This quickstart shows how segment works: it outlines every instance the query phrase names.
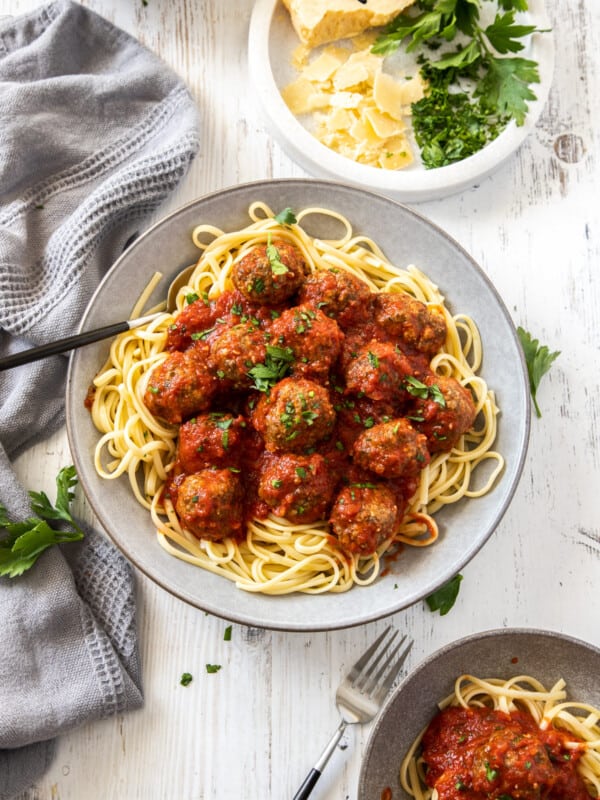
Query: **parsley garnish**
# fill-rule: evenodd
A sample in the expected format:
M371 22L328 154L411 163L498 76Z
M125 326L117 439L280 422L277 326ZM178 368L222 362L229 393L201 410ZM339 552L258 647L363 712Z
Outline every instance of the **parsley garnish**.
M271 267L272 274L277 275L282 275L288 273L289 271L285 264L281 261L279 251L271 242L271 237L269 233L266 249L266 253Z
M494 20L484 28L480 23L481 0L418 0L419 14L411 10L400 14L388 25L372 47L375 53L388 54L396 50L405 40L407 53L418 49L422 75L430 83L430 94L412 106L414 131L424 164L427 168L443 166L465 158L480 149L497 136L512 118L519 126L524 123L529 102L537 98L529 85L541 82L537 62L514 55L524 49L523 38L539 31L536 26L518 24L515 18L516 12L528 10L527 0L499 0ZM446 42L453 42L458 33L462 36L462 43L436 60L431 60L431 54ZM472 86L466 94L464 88L465 80Z
M187 686L192 682L193 678L193 676L188 672L184 672L181 677L180 682L181 686Z
M408 393L413 396L422 399L430 399L442 407L446 406L445 397L436 383L429 386L413 376L408 376L405 380L405 387Z
M530 390L533 401L536 414L539 419L542 415L536 397L538 387L542 377L548 372L556 358L560 355L560 351L550 352L547 346L544 345L540 346L538 339L533 339L530 333L519 326L517 332L525 356L530 386Z
M209 673L216 673L221 669L221 665L213 664L206 664L206 672Z
M256 364L247 374L254 380L254 388L263 392L268 392L272 386L280 380L286 375L293 360L293 352L291 348L271 345L266 345L266 353L265 362Z
M431 612L438 610L442 616L448 613L454 605L458 595L462 578L462 574L458 574L426 598L426 602Z
M275 221L282 225L291 225L297 223L297 219L294 213L290 207L286 207L274 217Z
M224 637L224 641L229 641L231 640L232 632L232 626L230 625L225 628Z
M0 575L15 577L20 575L31 567L45 550L55 544L80 540L84 537L84 532L76 523L70 514L70 503L74 496L73 488L78 483L74 466L69 466L60 470L56 479L57 493L54 507L44 492L29 492L31 507L37 517L30 517L20 522L11 521L4 506L0 503L0 528L5 529L6 533L0 540ZM49 521L69 523L70 530L57 530L49 525Z

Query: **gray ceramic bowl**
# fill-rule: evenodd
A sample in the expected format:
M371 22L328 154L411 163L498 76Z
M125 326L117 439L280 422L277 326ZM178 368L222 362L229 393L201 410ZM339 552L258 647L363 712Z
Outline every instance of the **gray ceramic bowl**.
M71 360L67 388L67 428L72 454L81 484L96 515L117 545L141 571L173 594L199 608L239 623L284 630L327 630L357 625L389 615L422 599L459 571L477 552L497 526L512 497L522 469L529 434L530 402L526 369L515 330L505 306L485 274L459 245L426 219L398 203L366 191L331 182L301 179L259 182L230 188L194 201L157 223L136 241L113 266L91 300L82 323L82 331L128 318L133 304L156 269L164 274L164 280L156 291L156 300L163 298L171 278L199 256L191 241L191 230L199 223L212 223L227 231L248 224L247 209L252 201L262 199L276 212L288 206L296 210L320 204L345 213L358 231L371 235L396 264L417 264L441 287L450 308L472 315L480 327L484 350L483 376L494 389L501 410L497 446L506 459L506 467L495 488L487 496L450 506L437 515L441 534L434 547L407 550L375 584L340 594L269 597L242 592L227 580L171 557L157 543L149 514L135 502L126 478L106 482L96 475L92 456L98 436L83 403L89 384L105 358L110 344L104 341L74 352ZM318 217L309 233L323 237L339 235L340 230L326 227L332 223Z
M501 629L475 634L443 647L420 664L398 687L388 700L371 733L359 780L358 800L380 800L385 789L391 790L391 800L410 800L410 796L399 786L400 765L409 747L437 711L437 703L452 692L456 678L465 672L484 678L491 677L508 678L527 673L547 685L553 685L560 677L565 680L569 698L600 707L600 650L582 641L553 632L525 629Z

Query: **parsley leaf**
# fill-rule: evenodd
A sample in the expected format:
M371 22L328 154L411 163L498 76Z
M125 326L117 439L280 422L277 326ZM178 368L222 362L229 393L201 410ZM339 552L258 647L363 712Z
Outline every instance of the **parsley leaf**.
M460 574L459 573L426 598L426 602L431 612L438 610L441 616L448 613L454 605L458 595L460 587L460 583L464 577Z
M537 95L528 87L530 82L540 82L539 73L536 62L518 57L511 58L489 58L487 72L477 85L475 96L482 98L482 103L486 108L495 109L501 114L515 119L517 125L523 125L526 116L528 101L535 100Z
M291 225L297 223L297 219L294 213L290 207L287 207L274 216L275 221L282 225Z
M271 267L272 274L277 275L281 275L285 274L289 271L286 265L281 261L279 251L271 242L271 237L269 233L266 249L266 253Z
M560 355L560 351L556 351L550 352L548 347L544 345L540 345L538 339L534 339L531 334L519 326L517 332L525 356L530 386L530 390L533 401L536 414L539 419L542 415L537 400L537 391L542 377L548 372L556 358Z
M192 682L193 678L192 674L188 672L183 672L179 683L183 686L187 686Z
M371 51L385 55L404 45L407 52L418 51L417 60L421 67L421 75L430 86L426 96L412 106L415 136L425 168L437 168L464 159L481 149L498 135L513 118L518 126L524 124L529 102L537 98L529 85L541 82L537 62L519 57L508 56L524 49L523 39L535 32L543 32L534 25L517 23L515 14L528 8L527 0L498 0L498 8L492 23L484 27L479 23L483 0L421 0L418 4L422 12L415 14L414 9L403 12L388 24L375 42ZM445 49L437 61L430 55L447 42L452 42L459 33L463 42L454 50Z
M221 669L221 665L213 664L206 664L206 672L209 673L216 673Z
M293 350L288 347L282 347L271 345L266 345L266 355L264 363L259 363L249 370L248 374L254 381L254 388L259 391L266 392L287 374L290 366L294 359Z
M9 520L6 508L0 503L0 528L5 529L5 534L0 540L0 576L16 577L22 574L31 567L48 547L65 542L77 541L83 538L84 533L72 518L70 511L70 503L74 496L73 489L77 482L75 468L72 466L61 469L56 479L57 497L54 506L44 492L29 492L32 510L39 515L17 522ZM71 527L70 531L57 530L50 525L49 521L67 522Z

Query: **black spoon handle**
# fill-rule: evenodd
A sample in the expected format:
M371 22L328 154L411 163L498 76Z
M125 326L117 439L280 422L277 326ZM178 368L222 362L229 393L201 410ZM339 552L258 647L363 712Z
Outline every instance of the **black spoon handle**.
M28 349L0 359L0 371L35 361L50 356L66 352L113 336L144 324L156 318L160 314L154 314L143 317L113 324L71 336L43 345Z

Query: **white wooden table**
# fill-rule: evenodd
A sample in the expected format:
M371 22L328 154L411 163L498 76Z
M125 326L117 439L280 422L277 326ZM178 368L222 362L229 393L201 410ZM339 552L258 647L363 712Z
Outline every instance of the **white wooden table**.
M593 0L548 5L558 43L555 83L537 130L501 170L462 195L420 205L418 209L449 232L479 261L502 295L514 319L551 348L563 351L539 390L542 420L533 419L528 457L516 496L496 532L463 572L464 578L456 606L446 617L432 614L422 602L396 615L390 620L415 638L408 669L443 644L475 631L504 626L528 626L566 632L600 646L600 253L600 168L597 157L600 127L600 4ZM279 800L290 798L339 721L333 698L339 679L385 621L330 633L290 634L233 626L231 642L224 642L225 622L183 604L139 574L141 643L146 697L144 710L81 728L61 740L56 759L45 778L20 800ZM89 0L84 4L117 23L159 54L187 81L202 113L202 148L187 180L164 212L211 190L254 179L303 176L263 127L247 74L247 37L252 0ZM354 800L360 767L370 729L350 729L313 794L316 800ZM24 484L53 492L57 469L71 461L64 430L20 457L17 468ZM37 7L37 0L0 0L0 14L17 14ZM194 674L194 682L185 689L178 683L184 670ZM218 674L206 674L206 662L222 664ZM93 519L82 497L79 512Z

